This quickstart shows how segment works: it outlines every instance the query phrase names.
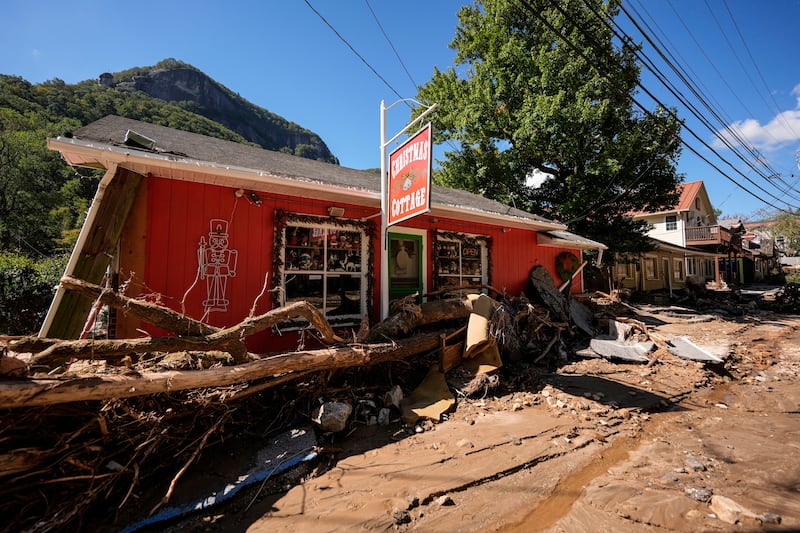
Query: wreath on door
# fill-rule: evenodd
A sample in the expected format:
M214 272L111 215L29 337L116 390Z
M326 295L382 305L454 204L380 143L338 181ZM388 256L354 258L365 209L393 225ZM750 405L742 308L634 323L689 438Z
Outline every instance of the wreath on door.
M556 262L556 271L563 282L568 281L578 269L580 261L576 255L568 251L564 251L557 255L555 262Z

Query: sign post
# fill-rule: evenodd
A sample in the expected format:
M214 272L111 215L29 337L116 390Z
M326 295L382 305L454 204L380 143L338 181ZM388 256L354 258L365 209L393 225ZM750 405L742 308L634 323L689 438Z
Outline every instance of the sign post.
M380 104L381 154L381 229L380 236L381 246L380 283L381 319L387 318L389 305L388 253L387 238L389 225L395 224L429 210L430 188L432 161L432 137L430 123L392 153L392 167L388 174L386 148L436 108L437 104L432 105L388 141L386 139L386 111L397 104L412 99L401 99L387 107L383 99ZM425 158L421 157L424 151Z

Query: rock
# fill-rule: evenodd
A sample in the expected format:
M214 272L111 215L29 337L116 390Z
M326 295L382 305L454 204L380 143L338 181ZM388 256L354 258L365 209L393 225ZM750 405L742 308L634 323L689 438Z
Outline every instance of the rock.
M706 469L705 465L699 460L691 454L686 457L684 462L686 466L695 471L705 471Z
M455 505L455 503L450 496L447 495L443 495L436 499L436 504L439 506L450 506Z
M396 525L406 524L411 522L411 517L407 510L395 510L393 513L393 520Z
M403 398L403 394L402 390L399 385L395 385L391 390L385 393L384 398L384 404L387 406L392 406L399 410L401 402Z
M458 441L456 444L458 447L469 448L473 448L474 444L469 440L465 438Z
M679 478L676 473L667 472L662 478L663 480L669 482L676 482L680 479Z
M774 513L765 513L760 517L763 524L781 524L782 519L781 515Z
M714 512L721 521L732 524L748 522L752 524L760 523L760 517L748 509L731 499L720 495L714 495L711 499L710 510Z
M341 432L346 428L348 419L352 411L352 405L342 402L326 402L316 408L312 414L312 419L324 432Z
M686 495L691 498L698 501L706 503L713 499L713 490L709 488L703 487L689 487L687 486L684 490Z
M380 409L378 414L377 423L382 426L386 426L390 424L391 420L390 411L389 407Z

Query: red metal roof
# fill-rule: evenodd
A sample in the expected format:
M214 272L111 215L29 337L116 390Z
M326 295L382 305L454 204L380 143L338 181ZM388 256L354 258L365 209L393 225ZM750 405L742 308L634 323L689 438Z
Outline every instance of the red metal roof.
M677 204L659 211L656 213L662 213L686 211L692 208L695 199L704 185L702 180L685 183L678 185L677 190L681 194ZM636 211L628 214L631 216L638 216L654 214L657 212Z
M681 195L678 204L674 209L678 211L683 211L691 209L695 198L703 185L703 181L699 180L693 182L685 183L679 186L679 190L681 191Z

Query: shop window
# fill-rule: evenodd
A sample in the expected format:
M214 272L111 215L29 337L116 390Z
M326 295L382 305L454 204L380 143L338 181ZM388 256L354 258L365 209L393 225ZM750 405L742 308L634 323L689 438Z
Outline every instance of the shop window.
M275 270L276 277L278 305L286 305L301 301L307 301L320 310L332 325L342 325L357 324L367 312L371 289L370 275L372 258L369 252L369 240L364 225L356 221L351 225L340 219L320 219L316 217L284 215L285 225L281 228L276 227L276 255L281 259Z
M653 257L646 257L644 261L645 261L645 273L646 279L651 280L659 279L658 278L657 258Z
M677 230L677 216L675 215L667 215L665 218L666 226L666 230L669 231L673 231Z
M490 284L489 272L490 256L490 239L486 237L469 235L451 232L436 232L434 236L434 276L435 290L473 286L486 285ZM478 292L478 289L467 289L459 292Z

